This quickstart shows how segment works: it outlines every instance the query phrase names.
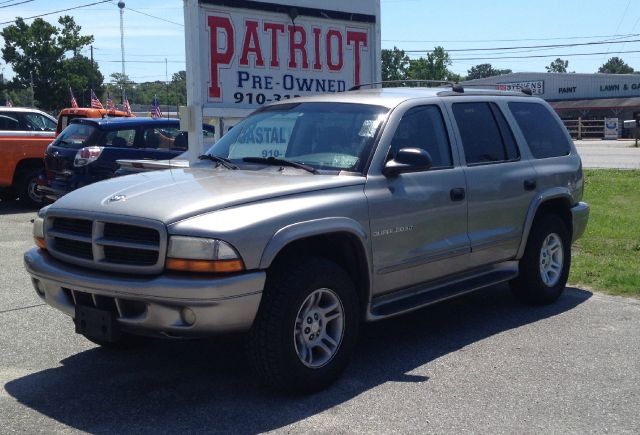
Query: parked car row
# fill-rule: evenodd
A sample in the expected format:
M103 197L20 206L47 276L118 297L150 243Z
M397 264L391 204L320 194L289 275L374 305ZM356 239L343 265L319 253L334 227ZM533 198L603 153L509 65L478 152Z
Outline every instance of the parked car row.
M18 197L23 204L32 207L40 207L46 202L56 200L70 191L94 182L117 176L118 160L135 161L167 161L185 152L188 144L187 133L180 130L178 119L156 119L135 117L125 112L88 108L68 108L61 111L57 119L37 109L23 108L2 108L0 112L0 199L9 200ZM213 126L205 124L203 130L206 144L214 144L215 130ZM132 169L123 173L138 172L132 165Z

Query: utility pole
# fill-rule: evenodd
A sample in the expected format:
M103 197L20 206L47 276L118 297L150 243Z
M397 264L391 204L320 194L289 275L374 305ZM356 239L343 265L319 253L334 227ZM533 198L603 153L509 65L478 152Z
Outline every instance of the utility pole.
M94 61L94 51L92 43L90 46L90 59L92 67L95 66ZM94 88L94 84L93 79L90 84L92 89ZM93 75L92 76L93 78Z
M168 62L166 56L165 59L165 81L166 97L167 111L166 109L167 114L167 118L169 118L169 109L168 111L169 103L169 90L168 71Z
M121 62L122 82L122 86L121 90L122 96L122 100L124 100L125 94L125 60L124 41L124 37L123 16L125 4L124 1L120 0L117 5L120 10L120 23L121 45Z
M35 107L34 93L33 78L33 73L34 72L30 71L30 82L31 100L31 107Z

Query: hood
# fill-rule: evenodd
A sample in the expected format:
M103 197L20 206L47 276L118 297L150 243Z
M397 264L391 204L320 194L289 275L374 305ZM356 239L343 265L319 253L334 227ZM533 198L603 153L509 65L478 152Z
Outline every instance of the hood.
M364 184L364 177L341 175L318 175L291 168L268 167L261 170L230 170L223 168L201 168L194 167L155 171L114 178L89 185L65 195L53 204L50 209L80 210L105 214L126 215L154 219L169 224L193 216L225 208L276 197L318 190Z

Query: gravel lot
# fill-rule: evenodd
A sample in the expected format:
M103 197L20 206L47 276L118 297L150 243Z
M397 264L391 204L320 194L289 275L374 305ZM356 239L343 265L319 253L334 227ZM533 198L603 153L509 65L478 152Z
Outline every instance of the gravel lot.
M604 295L570 287L556 304L546 307L526 307L515 302L506 287L496 287L364 328L356 357L342 379L328 390L312 396L286 397L262 389L249 374L238 338L191 342L154 342L142 348L120 353L107 352L73 333L72 320L40 302L22 266L22 252L30 246L30 221L35 213L22 211L13 204L0 203L0 294L0 418L3 433L126 433L227 432L416 433L640 433L640 301Z
M640 169L640 147L634 147L635 140L624 139L624 140L579 140L574 141L583 162L584 168L607 168L630 169Z

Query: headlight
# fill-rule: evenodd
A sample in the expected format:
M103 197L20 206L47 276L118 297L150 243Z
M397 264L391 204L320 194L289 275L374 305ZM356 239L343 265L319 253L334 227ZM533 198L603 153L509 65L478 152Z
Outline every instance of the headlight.
M242 260L234 248L229 244L221 240L197 237L175 236L170 236L167 257L165 264L166 269L180 271L219 273L229 273L244 271L244 265Z
M34 220L33 225L33 235L34 241L37 246L42 249L46 249L46 241L44 235L44 222L47 206L42 208L38 211L37 216Z

